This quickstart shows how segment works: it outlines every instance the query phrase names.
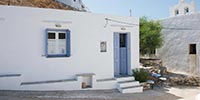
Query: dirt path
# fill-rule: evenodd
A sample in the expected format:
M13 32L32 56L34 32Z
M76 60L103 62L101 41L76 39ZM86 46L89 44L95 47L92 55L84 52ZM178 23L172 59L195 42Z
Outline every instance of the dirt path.
M40 92L20 91L0 91L0 100L195 100L195 98L199 93L200 95L200 87L179 87L158 88L153 89L155 90L146 90L142 93L130 94L122 94L120 93L116 90L104 90L86 91L60 91L44 92Z

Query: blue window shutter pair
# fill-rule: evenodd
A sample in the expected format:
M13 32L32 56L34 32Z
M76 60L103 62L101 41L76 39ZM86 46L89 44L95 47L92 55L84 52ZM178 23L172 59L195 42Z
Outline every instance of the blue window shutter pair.
M70 51L71 47L70 42L71 44L70 39L70 30L66 29L46 29L45 36L45 53L46 57L70 57L71 55L71 49ZM48 52L48 32L50 31L65 31L66 37L66 54L64 55L56 54L58 55L49 55Z

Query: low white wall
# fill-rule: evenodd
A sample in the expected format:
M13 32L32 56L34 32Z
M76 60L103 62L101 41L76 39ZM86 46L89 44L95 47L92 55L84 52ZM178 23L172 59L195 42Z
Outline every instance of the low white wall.
M0 53L0 74L5 73L23 74L20 78L21 82L26 82L43 81L50 80L69 79L76 78L75 74L84 73L96 73L96 79L104 79L114 77L113 38L113 32L131 32L131 67L135 68L139 67L139 26L125 27L125 30L121 30L121 26L126 26L119 23L113 22L108 22L106 27L103 27L107 24L105 18L109 18L121 21L135 24L139 24L138 18L130 17L123 17L107 15L96 14L79 12L60 10L48 9L32 8L26 7L4 6L0 6L0 44L1 48ZM62 29L69 29L71 32L71 56L63 58L45 58L45 28ZM27 86L21 89L44 89L46 87L56 87L53 89L59 89L65 85L65 83L55 83L55 85L49 84L41 85L45 87L38 86ZM100 41L107 41L107 52L103 53L100 52ZM1 87L4 85L0 85L0 89L5 88L9 88L9 86L5 87ZM59 24L63 27L55 27L55 24ZM119 25L117 26L112 26L110 25ZM15 83L14 79L12 83Z
M79 87L81 86L77 81L74 81L70 82L65 82L53 83L39 84L28 85L24 85L20 86L21 87L17 90L29 90L44 91L50 91L59 90L57 91L62 90L78 90L82 89Z
M106 81L96 82L96 84L95 87L96 85L95 89L116 89L117 87L117 81L115 80L109 80L111 81Z
M22 77L0 77L0 90L20 90L21 89L20 85L22 81L21 78Z

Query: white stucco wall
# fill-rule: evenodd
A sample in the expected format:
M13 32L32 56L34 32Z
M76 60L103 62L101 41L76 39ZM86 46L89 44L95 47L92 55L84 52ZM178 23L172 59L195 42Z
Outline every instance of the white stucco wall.
M168 67L169 70L177 72L186 73L194 75L199 71L200 64L199 66L200 57L199 59L200 47L200 38L199 40L200 34L200 27L199 29L200 23L200 14L192 14L190 15L189 15L174 17L162 20L161 19L161 24L162 24L164 28L162 31L163 36L164 40L164 44L162 48L159 49L157 53L158 55L162 60L164 66ZM197 51L196 58L192 55L189 55L189 44L196 44ZM195 66L195 62L196 60L196 64ZM193 60L196 59L195 61Z
M129 23L138 24L139 22L138 18L132 17L125 17L106 15L88 13L69 11L61 10L45 9L24 7L6 6L0 6L0 31L1 29L0 44L1 47L0 52L0 74L21 74L20 78L21 82L25 82L42 81L49 80L68 79L75 78L75 74L86 73L96 73L96 79L100 79L113 78L114 76L113 41L113 32L131 32L131 67L135 68L139 67L139 26L126 27L126 30L121 30L121 27L111 25L123 25L119 23L113 22L108 22L107 27L104 27L106 23L105 18L109 18ZM71 32L71 56L62 58L45 58L45 28L62 29L69 29ZM100 41L107 41L107 52L103 53L100 52ZM25 88L23 86L14 89L41 89L41 87L37 87L33 86ZM63 85L57 86L49 85L50 89L61 89ZM2 88L6 89L9 88L10 90L10 85L6 85ZM58 28L54 26L59 23L62 27ZM9 82L15 83L15 81L9 80ZM0 85L0 90L2 87L4 85ZM5 80L1 80L5 83L6 84Z

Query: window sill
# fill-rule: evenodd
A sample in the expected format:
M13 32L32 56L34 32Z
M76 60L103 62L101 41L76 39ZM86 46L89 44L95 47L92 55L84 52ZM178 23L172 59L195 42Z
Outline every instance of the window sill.
M196 54L188 54L191 55L198 55Z
M70 55L46 55L46 58L57 58L66 57L70 57Z

